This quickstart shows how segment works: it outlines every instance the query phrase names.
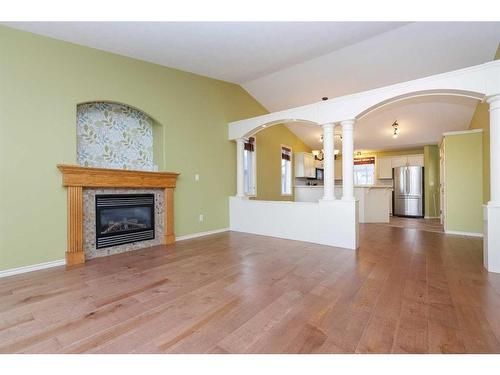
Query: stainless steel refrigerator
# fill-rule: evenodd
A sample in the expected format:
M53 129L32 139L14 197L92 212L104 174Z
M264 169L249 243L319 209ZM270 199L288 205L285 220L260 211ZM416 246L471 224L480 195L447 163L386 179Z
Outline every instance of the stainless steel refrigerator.
M423 167L417 166L407 166L405 167L401 167L393 168L394 185L393 206L393 215L396 216L423 217L424 213L423 204L424 204L423 193L423 183L424 179L423 171Z

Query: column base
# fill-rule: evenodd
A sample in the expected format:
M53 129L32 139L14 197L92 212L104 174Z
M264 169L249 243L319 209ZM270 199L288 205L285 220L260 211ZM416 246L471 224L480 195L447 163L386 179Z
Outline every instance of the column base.
M175 244L176 240L175 241L175 236L174 234L164 235L164 241L165 245L171 245Z
M490 272L500 273L500 230L499 232L500 224L500 204L491 203L483 206L484 222L483 260L484 267Z
M318 229L318 242L323 244L355 250L359 247L359 232L358 209L358 202L354 200L350 201L344 201L337 199L332 201L319 200L319 219L317 227Z
M83 251L77 252L69 252L67 251L65 255L66 261L66 266L72 266L81 264L85 263L85 254Z

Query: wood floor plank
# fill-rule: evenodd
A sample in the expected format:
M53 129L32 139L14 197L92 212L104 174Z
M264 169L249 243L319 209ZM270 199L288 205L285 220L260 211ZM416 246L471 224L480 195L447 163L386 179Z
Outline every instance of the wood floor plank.
M59 267L0 279L0 353L363 353L500 353L500 276L487 273L482 266L482 239L446 235L436 222L396 219L390 225L360 224L360 248L356 251L243 233L229 232L180 242L170 247L158 246L89 261L85 265L66 269Z

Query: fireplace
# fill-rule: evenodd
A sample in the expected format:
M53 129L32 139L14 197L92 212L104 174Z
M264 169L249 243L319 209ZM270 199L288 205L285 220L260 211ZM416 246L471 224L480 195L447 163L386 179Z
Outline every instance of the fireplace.
M134 242L155 239L155 226L154 219L155 215L154 194L114 194L112 195L96 195L96 248L104 248Z

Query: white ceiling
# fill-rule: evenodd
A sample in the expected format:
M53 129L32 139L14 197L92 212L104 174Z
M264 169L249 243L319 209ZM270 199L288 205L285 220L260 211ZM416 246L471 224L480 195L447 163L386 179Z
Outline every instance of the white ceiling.
M29 22L17 23L9 22L5 25L207 76L241 84L253 96L270 111L274 111L315 102L324 96L331 98L491 61L500 42L500 22L483 23L465 22L418 22L414 23L366 22L250 22L242 23L220 22L94 22L90 23L68 22ZM397 148L437 142L443 131L467 129L475 107L475 102L466 98L435 98L430 99L416 99L398 103L371 114L356 125L356 149ZM318 148L319 129L290 124L290 128L311 147ZM391 125L395 118L400 122L401 136L395 141L390 136Z
M5 25L43 35L131 57L190 72L239 84L250 81L291 66L345 47L406 24L402 22L202 22L4 22Z
M243 84L244 88L271 112L294 107L319 101L324 96L332 98L338 96L350 94L388 85L488 62L492 60L500 41L500 22L488 23L443 22L437 23L417 22L389 31L336 51L284 69Z
M355 125L354 147L358 151L370 151L394 149L400 149L438 143L442 136L443 132L463 130L468 128L473 113L477 104L477 100L454 96L430 96L409 99L391 104L372 112L358 121ZM319 126L302 123L291 123L286 126L313 149L321 149L322 145L319 140L323 130ZM399 135L397 139L392 138L393 131L392 124L397 119L399 126ZM341 149L340 137L335 137L335 149ZM336 134L341 134L341 126L336 126Z

